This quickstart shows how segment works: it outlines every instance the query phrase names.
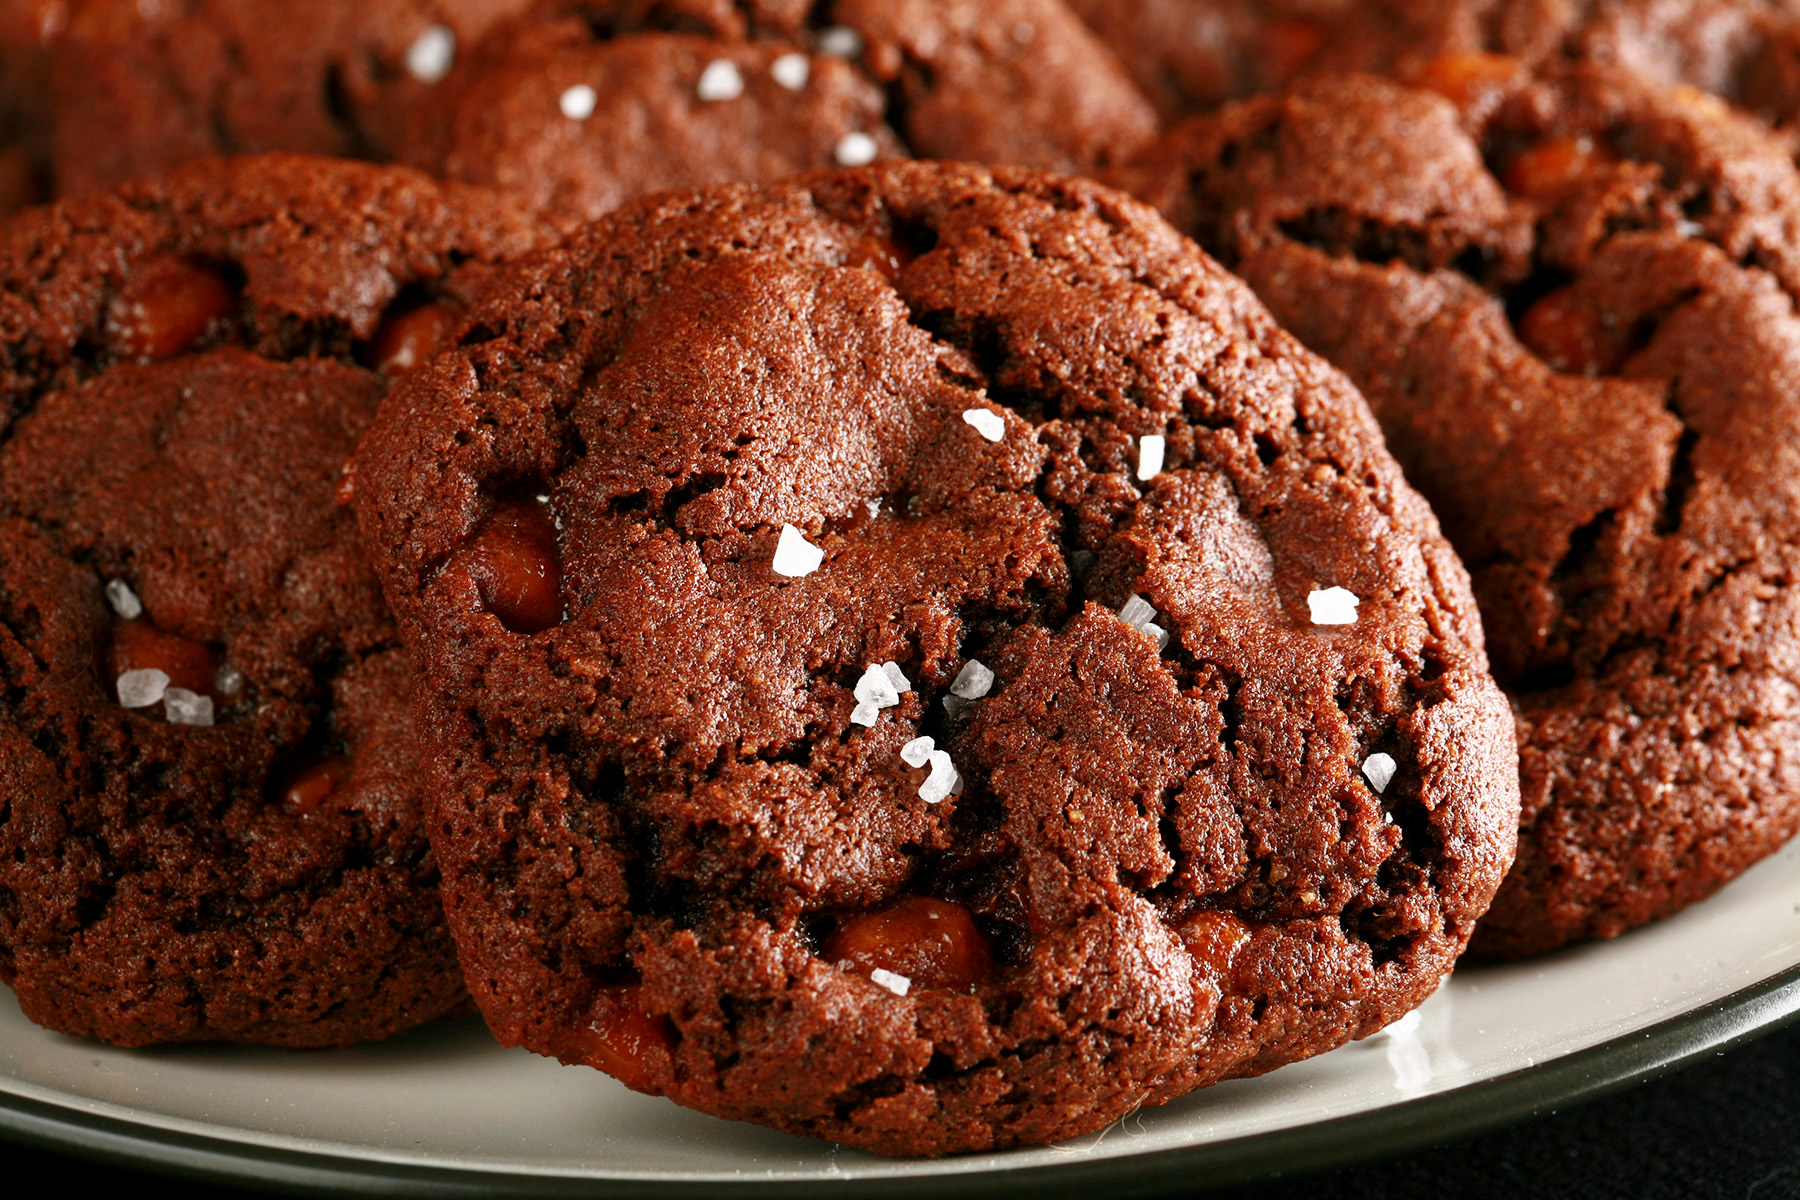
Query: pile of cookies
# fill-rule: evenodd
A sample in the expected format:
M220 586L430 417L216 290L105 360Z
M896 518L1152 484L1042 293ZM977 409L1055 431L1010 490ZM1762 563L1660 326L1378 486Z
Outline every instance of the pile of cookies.
M1063 1139L1221 1079L1260 1073L1380 1030L1429 997L1463 953L1516 958L1627 931L1710 895L1800 826L1800 287L1800 5L1744 0L1141 0L187 0L5 0L1 5L0 346L0 975L38 1024L127 1046L209 1039L308 1048L379 1039L474 1007L497 1037L704 1111L892 1154L939 1154Z

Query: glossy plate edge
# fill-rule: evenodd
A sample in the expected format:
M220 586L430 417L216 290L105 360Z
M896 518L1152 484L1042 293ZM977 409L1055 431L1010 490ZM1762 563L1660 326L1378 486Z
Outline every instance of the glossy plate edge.
M1593 1047L1453 1090L1323 1122L1174 1150L1100 1160L952 1175L824 1181L660 1181L474 1171L273 1149L248 1142L184 1134L0 1094L0 1137L108 1163L215 1183L316 1195L565 1197L583 1195L664 1200L703 1195L836 1197L979 1197L1013 1195L1026 1186L1054 1196L1105 1187L1111 1200L1151 1193L1176 1185L1188 1193L1365 1162L1465 1138L1593 1099L1715 1054L1800 1019L1800 967L1794 967L1707 1005Z

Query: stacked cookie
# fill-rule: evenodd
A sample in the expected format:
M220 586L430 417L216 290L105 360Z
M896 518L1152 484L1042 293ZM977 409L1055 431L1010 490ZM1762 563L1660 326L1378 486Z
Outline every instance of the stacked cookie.
M39 1023L124 1044L217 1039L306 1047L385 1037L474 1003L496 1036L709 1112L897 1154L936 1154L1065 1138L1221 1079L1266 1071L1381 1029L1429 996L1467 946L1511 956L1623 931L1707 895L1795 831L1789 436L1800 184L1784 134L1726 100L1784 115L1790 15L1767 4L1432 4L591 2L15 4L0 39L19 61L15 155L63 198L0 231L0 974Z

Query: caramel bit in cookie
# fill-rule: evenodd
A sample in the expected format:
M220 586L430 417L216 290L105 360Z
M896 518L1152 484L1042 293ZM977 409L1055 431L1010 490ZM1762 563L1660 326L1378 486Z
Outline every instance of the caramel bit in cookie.
M1136 477L1141 483L1153 479L1162 472L1166 453L1166 439L1164 435L1146 435L1140 439Z
M1611 153L1585 136L1553 139L1522 151L1507 168L1504 175L1505 186L1515 194L1534 199L1553 199L1586 182L1598 168L1616 161Z
M853 131L844 135L833 148L833 159L838 165L846 167L863 166L873 162L879 154L879 145L871 135L860 131Z
M901 747L900 756L905 765L915 768L929 767L929 773L918 789L918 796L928 804L938 804L948 796L962 792L963 781L955 768L948 752L936 749L935 739L929 736L920 736Z
M563 91L559 98L559 108L563 115L571 120L584 121L591 117L596 108L598 97L596 92L591 86L584 84L577 84Z
M173 254L138 264L130 278L108 304L105 317L105 340L121 358L145 361L168 359L191 349L215 323L231 317L238 309L237 291L214 269Z
M1581 302L1571 290L1563 289L1545 295L1524 312L1516 324L1519 339L1553 369L1569 374L1598 375L1610 373L1613 367L1615 338L1595 308Z
M641 987L635 984L606 987L599 996L593 1021L579 1038L577 1053L587 1061L628 1086L646 1087L652 1076L653 1058L667 1055L673 1047L673 1032L667 1019L646 1012L642 1003Z
M281 791L281 805L286 812L294 816L302 816L315 810L329 798L349 775L352 761L343 755L326 755L306 764L291 774Z
M882 709L897 706L903 693L911 690L910 683L896 663L890 661L880 665L870 664L853 690L857 703L850 718L853 723L869 727L875 724Z
M389 376L404 374L416 368L448 344L457 318L455 309L440 302L427 302L395 308L388 313L369 344L364 361L374 369Z
M1154 619L1158 614L1156 609L1140 595L1132 594L1120 610L1117 616L1122 623L1149 636L1156 644L1159 651L1166 649L1171 637Z
M1508 56L1477 52L1446 54L1432 60L1420 72L1414 81L1416 85L1442 95L1465 112L1479 107L1521 75L1520 61Z
M823 561L824 551L808 541L799 529L790 524L783 524L771 567L777 574L791 578L805 577L817 570Z
M500 505L481 523L470 542L458 552L456 559L477 583L483 605L511 632L529 635L541 632L560 623L563 615L556 531L542 504L529 500L513 500Z
M407 70L415 79L425 83L436 83L446 76L454 63L456 48L456 39L453 31L444 25L433 25L422 31L405 52L404 59Z
M717 102L735 99L743 94L745 86L742 74L734 63L725 59L716 59L709 63L702 72L696 84L696 93L699 99L706 102Z
M1388 753L1378 752L1368 756L1364 761L1361 768L1362 773L1376 793L1383 795L1397 771L1397 761Z
M986 408L969 408L962 413L962 420L971 426L985 439L991 442L999 442L1005 435L1005 423L1003 417Z
M1237 954L1250 939L1250 931L1243 921L1227 913L1205 910L1193 914L1180 924L1177 931L1192 956L1221 976L1229 973Z
M955 903L922 896L904 896L879 909L843 918L826 942L823 956L843 969L862 973L901 996L913 987L969 991L993 977L997 967L987 940L966 908Z
M1311 622L1316 625L1351 625L1357 622L1360 599L1353 593L1341 587L1334 586L1311 591L1307 598Z
M141 672L160 672L165 678L165 687L171 690L209 697L214 693L217 665L213 651L204 644L156 628L145 619L119 621L115 626L110 653L111 676L122 682L125 675ZM160 693L151 703L164 698ZM144 707L137 703L126 707Z

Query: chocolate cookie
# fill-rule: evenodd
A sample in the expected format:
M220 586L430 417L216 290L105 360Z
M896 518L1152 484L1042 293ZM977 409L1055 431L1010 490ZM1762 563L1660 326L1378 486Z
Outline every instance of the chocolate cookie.
M1524 810L1518 862L1474 940L1477 951L1513 958L1579 938L1612 936L1704 897L1785 841L1800 824L1800 659L1800 476L1790 460L1800 442L1800 326L1790 300L1800 286L1800 181L1783 138L1692 88L1665 89L1620 70L1576 66L1535 79L1517 70L1463 111L1436 94L1362 77L1322 79L1283 97L1256 98L1173 130L1131 181L1244 275L1289 330L1345 370L1364 390L1408 476L1431 501L1476 581L1495 671L1517 710Z
M59 0L0 0L0 217L45 198L48 194L49 110L47 72L49 48L62 29L67 7Z
M67 30L54 49L50 68L55 120L54 180L61 194L91 193L207 155L279 151L390 158L397 114L496 21L526 9L533 0L176 0L148 5L131 0L70 0Z
M534 207L565 216L592 218L631 197L659 189L736 180L769 180L801 170L907 155L1014 163L1078 173L1122 158L1154 134L1155 114L1105 47L1057 0L842 0L834 4L691 0L654 4L616 2L555 4L494 34L440 83L418 109L402 158L447 177L508 187Z
M359 518L419 669L433 841L472 994L501 1041L587 1064L701 1110L891 1153L932 1154L1068 1137L1227 1076L1257 1073L1377 1030L1426 997L1448 970L1510 860L1516 781L1509 715L1486 671L1467 581L1346 381L1280 331L1244 288L1142 206L1096 185L1021 171L904 163L652 198L624 208L509 277L472 317L474 334L393 391L357 456Z
M422 829L406 656L363 556L340 473L394 373L419 356L418 317L383 313L459 290L458 259L492 260L528 247L536 233L475 196L443 189L411 171L291 157L194 164L157 183L29 212L0 231L0 655L0 973L35 1022L124 1045L213 1039L301 1046L335 1045L391 1035L467 1003L435 890L436 868Z
M1686 83L1756 107L1794 109L1800 90L1800 6L1792 0L1068 0L1071 5L1113 49L1167 117L1209 110L1229 100L1286 88L1305 76L1354 71L1413 81L1434 60L1451 54L1471 56L1465 66L1479 68L1488 54L1529 62L1582 61L1623 67L1657 80Z

